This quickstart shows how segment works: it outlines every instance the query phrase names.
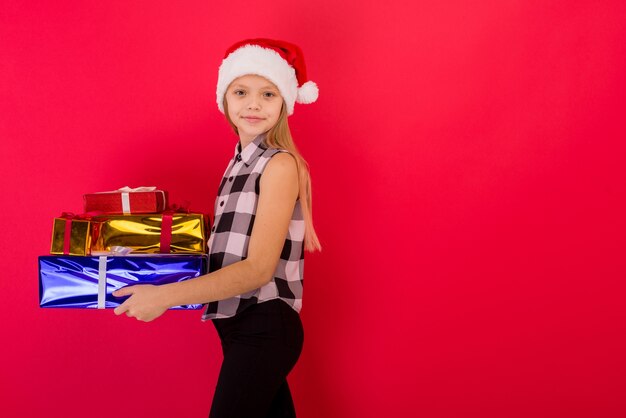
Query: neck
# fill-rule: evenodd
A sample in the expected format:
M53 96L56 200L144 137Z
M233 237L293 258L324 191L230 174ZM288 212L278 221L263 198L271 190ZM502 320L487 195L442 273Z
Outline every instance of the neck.
M240 135L239 140L240 145L242 152L246 147L246 146L253 142L254 140L260 136L264 135L265 134L260 134L256 136L252 136Z
M253 141L255 137L241 136L240 135L239 143L240 141L241 150L242 150Z

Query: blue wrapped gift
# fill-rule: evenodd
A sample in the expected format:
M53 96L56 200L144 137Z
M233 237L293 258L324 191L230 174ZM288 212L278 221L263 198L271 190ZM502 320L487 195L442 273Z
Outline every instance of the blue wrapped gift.
M207 269L207 255L137 255L115 256L53 256L39 256L39 294L41 307L88 308L116 308L128 297L114 297L111 292L128 285L145 284L158 285L182 281L205 274ZM171 309L200 309L202 304L175 306Z

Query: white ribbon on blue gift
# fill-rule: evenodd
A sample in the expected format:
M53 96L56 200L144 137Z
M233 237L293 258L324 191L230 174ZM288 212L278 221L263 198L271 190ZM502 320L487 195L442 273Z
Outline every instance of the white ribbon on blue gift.
M105 309L106 295L106 280L107 260L107 256L99 256L99 267L98 284L97 305L97 309Z
M107 264L108 256L124 256L129 254L132 252L132 248L120 246L113 246L109 252L100 252L96 254L92 251L92 255L99 255L98 282L97 309L105 309L106 299L106 282Z

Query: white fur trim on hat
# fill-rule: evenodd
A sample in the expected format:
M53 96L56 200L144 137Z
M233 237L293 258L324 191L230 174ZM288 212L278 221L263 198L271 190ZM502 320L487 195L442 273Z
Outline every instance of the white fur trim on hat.
M298 84L294 68L287 63L277 52L257 45L245 45L228 55L223 61L219 69L216 94L218 109L224 114L223 100L225 94L232 81L241 76L252 74L264 77L275 84L284 100L289 116L293 113L295 100L299 97ZM311 96L308 87L305 97ZM314 96L317 97L317 91Z

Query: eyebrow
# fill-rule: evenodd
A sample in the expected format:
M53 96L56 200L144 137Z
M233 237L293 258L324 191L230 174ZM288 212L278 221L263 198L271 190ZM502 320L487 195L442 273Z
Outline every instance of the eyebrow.
M259 89L262 90L274 90L278 91L278 89L277 88L273 86L268 84L268 85L263 86ZM242 88L248 89L250 87L242 84L233 84L232 87L235 88L239 87Z

